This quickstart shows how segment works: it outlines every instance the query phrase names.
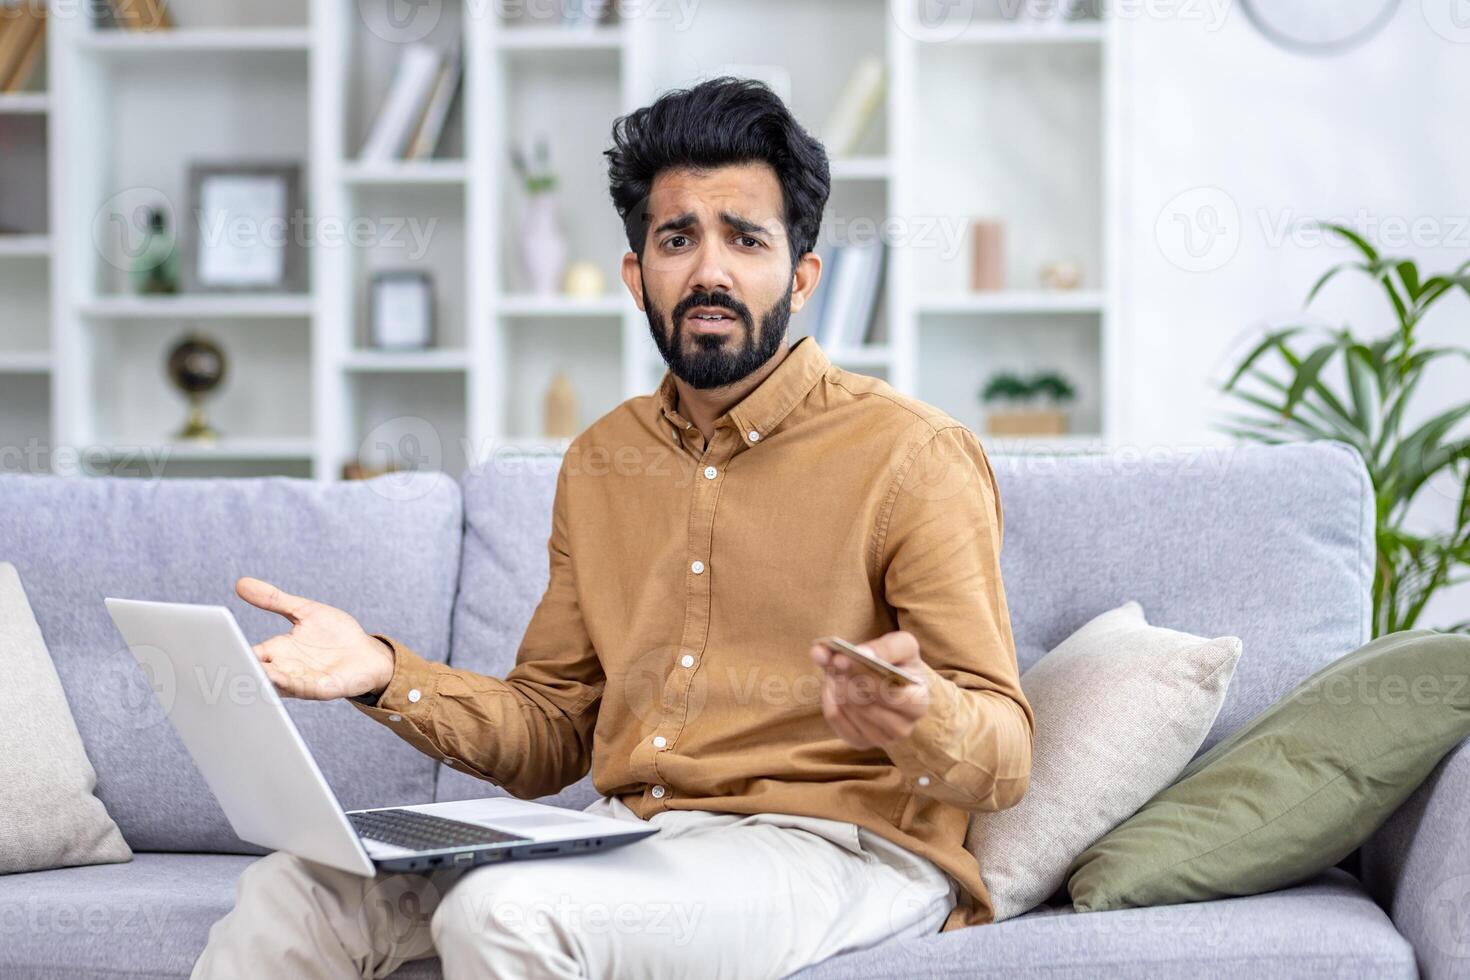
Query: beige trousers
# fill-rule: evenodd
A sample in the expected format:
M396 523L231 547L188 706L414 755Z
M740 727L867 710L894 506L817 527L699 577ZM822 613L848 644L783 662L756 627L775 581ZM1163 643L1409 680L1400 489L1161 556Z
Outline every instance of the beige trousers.
M887 939L937 933L957 897L956 884L933 863L849 822L781 814L741 814L675 810L657 813L648 821L660 834L607 852L418 874L384 873L366 879L277 851L249 865L236 883L236 908L212 926L207 947L194 967L193 980L270 977L317 978L386 977L408 960L439 954L445 979L499 977L778 978L841 952L867 948ZM616 818L644 822L615 797L602 797L585 809Z

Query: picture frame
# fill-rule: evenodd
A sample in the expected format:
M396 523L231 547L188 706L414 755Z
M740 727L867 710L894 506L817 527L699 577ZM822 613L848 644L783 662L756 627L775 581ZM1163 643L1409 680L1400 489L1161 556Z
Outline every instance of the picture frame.
M305 292L304 249L297 233L302 208L301 165L288 162L192 163L188 169L188 220L183 222L185 290L192 292Z
M379 269L370 276L368 290L367 340L370 348L382 350L421 350L433 347L437 334L434 278L430 272L420 269Z

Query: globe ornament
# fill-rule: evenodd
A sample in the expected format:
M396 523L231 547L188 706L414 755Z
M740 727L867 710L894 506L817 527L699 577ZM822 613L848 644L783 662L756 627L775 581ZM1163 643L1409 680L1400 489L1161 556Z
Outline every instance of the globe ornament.
M224 351L209 339L191 332L170 350L167 363L167 373L173 384L189 401L188 417L183 427L175 433L175 438L184 441L212 444L218 440L219 434L205 418L202 406L204 401L223 381L228 370Z

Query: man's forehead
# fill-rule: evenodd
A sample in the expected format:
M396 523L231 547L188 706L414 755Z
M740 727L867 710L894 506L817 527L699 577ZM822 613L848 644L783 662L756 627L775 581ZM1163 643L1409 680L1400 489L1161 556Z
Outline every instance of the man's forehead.
M774 231L783 226L784 204L780 186L773 169L766 163L734 165L706 170L665 170L656 177L649 198L649 216L654 225L687 216L700 223L722 222L724 215L733 215L750 222L758 223Z

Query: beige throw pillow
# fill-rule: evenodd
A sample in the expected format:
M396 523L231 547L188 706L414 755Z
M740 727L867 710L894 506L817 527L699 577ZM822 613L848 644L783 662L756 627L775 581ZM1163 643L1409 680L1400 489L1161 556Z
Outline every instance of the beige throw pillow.
M1174 780L1197 751L1216 718L1243 647L1236 636L1210 639L1147 624L1140 604L1133 601L1093 618L1024 673L1021 686L1036 715L1032 771L1022 802L1004 811L977 813L972 819L965 846L975 855L992 900L996 922L1022 914L1045 901L1063 885L1072 859L1129 817Z
M78 865L127 862L133 855L118 828L94 793L96 773L86 754L59 679L13 564L0 563L0 694L0 874Z

